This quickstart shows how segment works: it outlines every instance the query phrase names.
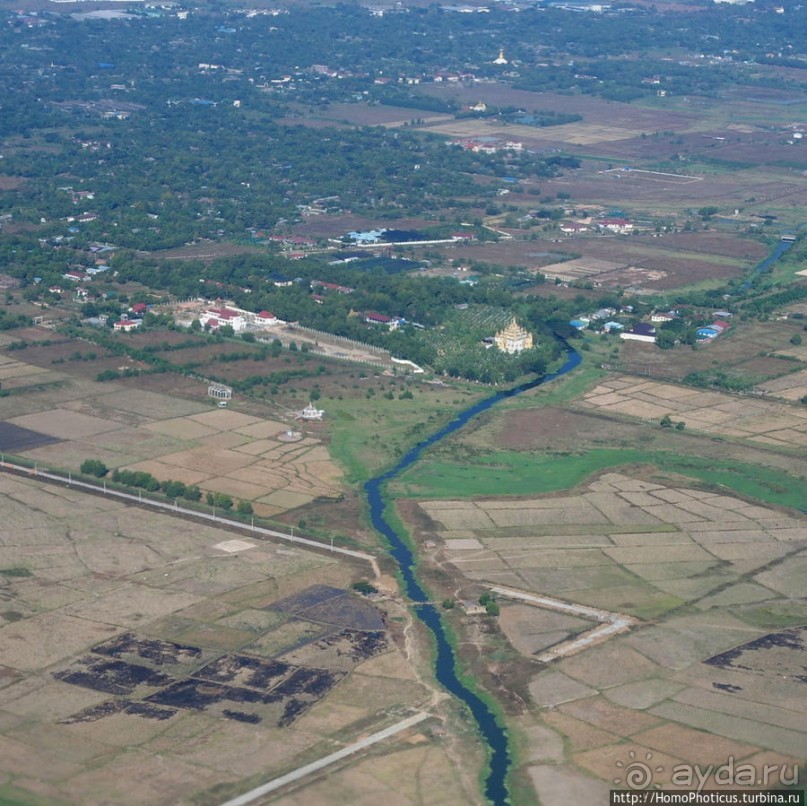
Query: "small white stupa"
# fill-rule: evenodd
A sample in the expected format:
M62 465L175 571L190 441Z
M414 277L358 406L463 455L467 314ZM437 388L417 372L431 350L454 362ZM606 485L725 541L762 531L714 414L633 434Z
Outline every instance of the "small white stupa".
M301 410L296 415L298 419L307 420L321 420L325 412L314 407L311 401L307 406Z

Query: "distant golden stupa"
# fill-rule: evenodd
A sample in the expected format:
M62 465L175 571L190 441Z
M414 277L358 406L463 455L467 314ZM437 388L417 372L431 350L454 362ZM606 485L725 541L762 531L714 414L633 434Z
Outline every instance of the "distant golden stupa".
M504 48L500 49L498 57L494 61L493 59L493 64L500 65L506 65L509 63L504 54Z
M498 349L509 354L514 354L533 347L533 339L532 334L518 324L514 316L510 323L496 334L494 338L494 343Z

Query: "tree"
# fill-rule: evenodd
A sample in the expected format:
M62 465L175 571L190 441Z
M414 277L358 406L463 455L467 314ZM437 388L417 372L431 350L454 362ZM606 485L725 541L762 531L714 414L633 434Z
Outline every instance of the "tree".
M795 346L799 346L803 343L803 339L801 335L797 333L793 335L790 339L790 344Z
M201 491L198 486L192 485L194 486L187 486L183 494L184 498L189 501L197 501L201 500Z
M237 510L238 514L244 516L248 516L253 514L253 505L248 501L242 499L238 501Z
M109 471L107 466L101 460L95 459L87 459L81 464L80 469L81 473L99 478L106 476Z
M352 589L363 595L369 595L378 592L378 589L373 584L366 580L362 580L352 584Z
M182 482L178 481L168 480L169 481L162 482L160 486L167 497L176 499L185 495L186 491L186 485Z
M673 427L673 422L669 414L665 414L660 421L660 425L665 428L669 428Z
M498 603L494 600L490 600L485 604L486 613L491 616L496 617L500 615L500 607Z

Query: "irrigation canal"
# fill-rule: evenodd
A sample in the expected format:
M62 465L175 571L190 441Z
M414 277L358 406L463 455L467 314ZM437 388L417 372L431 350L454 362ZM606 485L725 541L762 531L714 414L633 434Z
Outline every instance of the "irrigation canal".
M568 373L580 364L582 356L569 348L567 360L558 371L484 399L460 414L445 426L410 449L393 468L365 483L372 525L390 544L392 556L398 565L404 582L404 592L415 604L415 614L433 634L436 645L434 665L436 678L448 691L468 706L484 742L489 748L489 772L484 785L484 794L492 804L509 804L507 777L511 762L511 756L507 734L487 703L466 685L459 677L455 653L448 639L440 613L436 606L428 603L429 598L417 578L413 553L402 536L390 524L386 516L388 505L383 493L387 482L397 477L420 458L424 451L462 428L473 418L504 400L535 388Z

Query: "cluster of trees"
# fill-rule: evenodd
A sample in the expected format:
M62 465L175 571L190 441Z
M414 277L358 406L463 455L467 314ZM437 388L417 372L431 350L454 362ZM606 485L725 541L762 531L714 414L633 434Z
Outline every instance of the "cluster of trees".
M153 475L143 471L135 471L114 469L110 480L125 486L145 490L149 492L163 492L168 498L182 498L189 501L199 501L202 496L201 491L196 485L187 485L181 482L170 480L160 482Z
M154 492L161 492L169 498L198 502L202 499L202 493L199 487L174 480L158 481L153 475L142 471L132 471L115 469L112 473L111 480L124 486ZM242 499L235 503L229 495L218 492L208 492L204 499L209 506L228 511L234 507L240 516L249 516L253 514L253 507L250 502ZM81 473L101 479L109 474L109 469L103 461L96 459L86 459L80 466Z
M493 593L489 591L482 594L479 598L479 604L485 607L486 613L491 616L500 616L500 607Z
M744 378L735 377L722 370L714 369L715 370L695 371L691 372L686 375L683 380L685 384L702 388L708 388L736 392L743 392L751 390L754 385L754 381Z

